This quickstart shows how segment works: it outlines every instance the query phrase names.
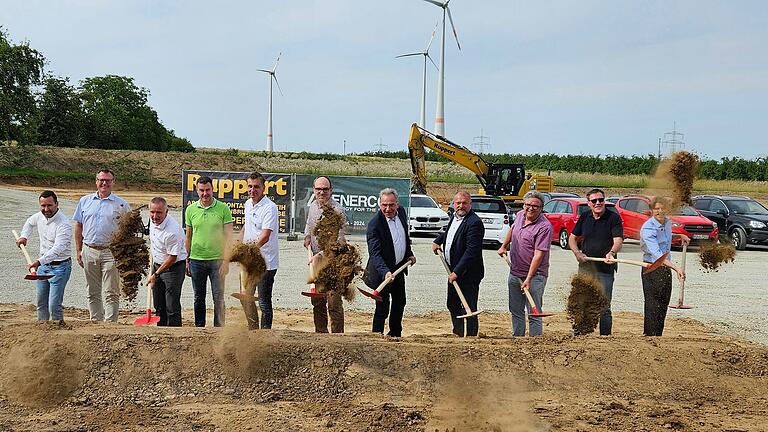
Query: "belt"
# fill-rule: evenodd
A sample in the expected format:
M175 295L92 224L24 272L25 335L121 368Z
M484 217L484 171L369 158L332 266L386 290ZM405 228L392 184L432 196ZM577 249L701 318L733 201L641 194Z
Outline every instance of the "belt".
M87 246L92 249L97 250L104 250L109 249L109 245L102 245L104 246L97 245L93 245L85 243L83 243Z
M49 263L49 266L55 266L66 263L72 260L70 259L72 258L66 258L68 259L57 261L53 261Z

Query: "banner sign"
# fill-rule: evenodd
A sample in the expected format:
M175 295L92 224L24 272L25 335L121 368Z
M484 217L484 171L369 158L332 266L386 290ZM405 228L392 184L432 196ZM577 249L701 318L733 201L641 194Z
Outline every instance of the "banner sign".
M354 234L365 234L368 223L379 209L378 199L380 191L385 188L392 188L397 191L399 202L407 211L410 197L410 179L398 178L339 176L328 176L332 183L332 197L344 208L349 226L347 232ZM304 231L309 204L314 201L313 182L316 176L302 175L296 175L296 198L295 231L300 233Z
M213 197L229 206L234 219L234 229L239 230L244 222L244 202L248 199L247 188L247 178L250 173L246 172L230 172L195 170L183 170L182 175L182 201L183 209L199 199L195 187L196 180L203 175L212 178ZM278 206L279 233L289 233L291 214L291 198L292 176L288 174L262 173L265 178L265 194Z

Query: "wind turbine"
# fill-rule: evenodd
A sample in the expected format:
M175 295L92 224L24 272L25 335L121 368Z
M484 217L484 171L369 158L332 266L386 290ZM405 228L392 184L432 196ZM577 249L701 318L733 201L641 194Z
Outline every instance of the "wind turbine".
M435 124L435 129L434 133L441 136L445 136L444 123L444 79L445 75L444 71L445 63L445 24L446 12L450 22L453 33L455 39L459 50L461 50L456 31L448 5L450 0L444 2L433 0L424 0L443 9L442 27L441 50L437 94L437 100Z
M270 88L269 95L268 118L267 143L267 151L272 153L273 149L273 137L272 114L272 85L273 79L279 90L281 95L283 95L278 81L276 77L275 71L279 62L282 53L280 52L275 63L274 67L270 70L261 69L257 69L257 71L265 72L270 75Z
M424 57L424 59L422 89L422 94L420 112L420 118L419 125L421 128L425 128L426 116L425 112L426 94L427 65L427 60L428 58L437 69L437 66L429 54L429 50L437 29L437 22L435 28L433 31L430 39L426 48L423 52L410 53L397 56L395 58L400 58L420 55Z

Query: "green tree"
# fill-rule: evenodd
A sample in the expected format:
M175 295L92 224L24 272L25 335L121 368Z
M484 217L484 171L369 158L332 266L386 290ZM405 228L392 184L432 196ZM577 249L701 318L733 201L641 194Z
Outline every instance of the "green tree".
M81 101L76 89L69 84L68 78L50 77L44 80L44 91L39 99L38 144L43 145L62 147L82 147L84 143L83 128L83 114Z
M44 74L45 59L38 51L30 47L26 42L16 45L12 44L8 39L4 30L0 26L0 140L15 140L24 143L24 127L36 113L36 104L34 92L34 86L41 84Z

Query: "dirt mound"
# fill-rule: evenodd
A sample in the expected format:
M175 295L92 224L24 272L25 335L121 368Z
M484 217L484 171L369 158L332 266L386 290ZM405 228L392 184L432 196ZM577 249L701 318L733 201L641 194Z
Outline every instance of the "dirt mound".
M141 278L146 275L149 264L149 251L144 236L145 228L141 215L142 206L127 213L120 217L116 231L113 233L110 245L110 249L115 258L116 265L120 275L122 292L129 301L133 301L136 297Z
M734 261L736 254L736 248L731 244L729 243L703 244L699 250L699 257L700 263L706 272L717 271L722 264Z
M597 278L590 274L582 273L578 273L572 276L571 283L571 290L567 302L567 315L572 324L575 335L584 335L594 332L595 328L598 324L601 312L608 303L608 301L604 294L602 285Z
M83 383L84 372L81 367L81 355L77 346L69 346L56 341L51 342L43 335L39 335L12 347L3 361L3 373L0 382L0 389L15 402L24 405L36 407L45 407L58 405L72 395Z

